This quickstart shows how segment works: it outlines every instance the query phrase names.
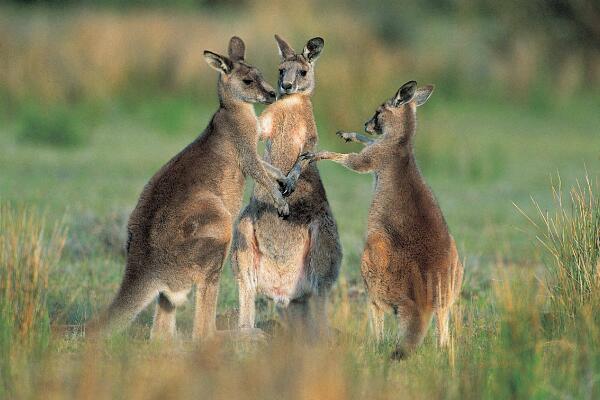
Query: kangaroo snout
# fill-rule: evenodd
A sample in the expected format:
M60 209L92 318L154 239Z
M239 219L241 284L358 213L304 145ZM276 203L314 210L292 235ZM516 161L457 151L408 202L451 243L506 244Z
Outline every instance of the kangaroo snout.
M281 83L281 87L284 91L288 91L292 89L292 83L290 82L283 82Z
M266 92L265 97L264 103L267 104L271 104L275 102L276 98L276 93L274 90L270 90Z
M263 81L262 84L263 97L264 97L263 103L267 104L271 104L276 101L277 95L277 94L273 87L267 83Z
M263 99L261 103L267 104L271 104L275 102L276 99L277 101L277 94L274 89L270 86L266 86L264 87L263 88Z

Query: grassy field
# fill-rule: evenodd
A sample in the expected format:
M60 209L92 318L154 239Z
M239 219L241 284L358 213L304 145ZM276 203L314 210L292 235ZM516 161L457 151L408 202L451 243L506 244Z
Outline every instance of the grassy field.
M551 295L543 284L554 262L535 242L535 229L512 203L540 222L531 197L545 210L553 210L551 179L568 189L587 174L594 180L599 176L600 120L592 99L562 108L536 112L506 103L482 103L469 99L451 101L433 98L421 111L416 149L421 169L438 198L465 263L466 274L461 303L453 321L453 344L449 352L437 350L432 328L423 347L408 362L391 362L387 356L393 345L393 323L389 321L390 339L380 346L369 340L364 290L358 273L373 179L324 162L320 166L332 207L339 224L344 250L342 273L331 299L330 317L337 334L335 340L313 349L289 344L281 337L259 347L227 343L197 346L184 339L172 347L147 342L153 309L145 310L127 332L95 347L87 345L76 330L50 333L49 326L79 325L106 306L118 288L124 265L125 221L147 179L164 163L202 130L212 111L210 106L197 105L188 99L170 98L143 103L129 111L118 109L93 123L86 145L72 148L46 146L22 141L18 120L6 123L0 136L0 191L5 229L15 209L26 207L36 214L26 225L34 232L44 214L47 228L59 223L67 229L61 261L46 263L47 283L37 283L43 304L38 323L46 328L21 332L38 346L16 342L4 350L1 393L8 397L85 398L209 397L220 398L475 398L594 398L600 394L600 331L597 308L580 310L573 322L557 322ZM219 312L221 326L235 322L236 291L229 265L222 276ZM333 132L338 127L335 120L320 120L320 148L354 149L353 145L339 144ZM192 301L177 314L182 339L191 334ZM273 306L261 300L259 304L261 322L277 317ZM32 234L51 256L62 246ZM587 262L597 261L598 247ZM592 237L597 226L584 227ZM158 108L166 114L156 123ZM23 277L25 288L33 282Z
M600 56L597 50L597 14L592 2L568 0L549 2L484 2L433 0L328 1L178 0L167 6L160 2L105 0L94 2L11 2L0 4L0 399L145 399L149 398L284 399L600 399L600 199ZM248 60L262 69L268 82L276 82L278 57L272 33L284 35L299 50L310 36L324 36L326 45L316 67L317 83L314 105L322 149L356 151L357 145L340 143L335 130L360 130L377 105L409 79L437 85L432 98L420 109L416 146L418 164L438 199L465 264L465 277L460 302L452 318L450 349L437 349L433 327L419 350L408 361L390 361L396 328L390 316L385 343L374 343L368 331L367 301L359 270L373 179L324 161L319 166L339 228L344 251L341 275L331 294L329 315L334 334L328 341L308 346L278 334L261 344L227 342L193 343L190 339L194 299L178 310L179 339L171 344L148 341L153 308L143 311L127 331L100 342L84 341L80 326L107 306L118 289L125 263L126 221L142 189L154 172L202 131L217 107L215 75L202 58L204 48L224 53L229 36L240 35L248 45ZM218 326L224 328L236 325L237 291L228 263L221 279ZM270 301L258 299L258 325L267 326L278 315Z

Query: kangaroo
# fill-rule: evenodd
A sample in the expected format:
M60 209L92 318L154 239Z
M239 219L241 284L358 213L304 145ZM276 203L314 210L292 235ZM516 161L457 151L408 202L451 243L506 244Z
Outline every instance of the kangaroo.
M96 326L102 330L112 327L122 327L136 316L149 302L158 297L151 334L152 338L172 338L176 332L175 315L176 307L184 302L194 284L196 288L196 304L192 338L205 338L216 333L215 320L220 274L230 246L234 221L241 207L245 178L248 174L260 185L269 201L267 209L275 215L289 215L289 207L279 191L278 179L282 186L287 179L280 171L259 158L257 151L258 121L252 103L272 103L276 97L274 89L264 81L260 71L245 62L245 44L239 37L232 37L229 44L228 57L208 51L203 52L206 62L219 73L218 85L219 107L204 132L159 170L146 185L128 222L127 262L120 290L105 314L99 319Z
M450 308L459 295L462 282L463 268L459 259L454 240L448 230L445 220L433 194L426 184L417 166L413 150L413 140L416 130L416 108L426 102L433 90L432 84L418 89L414 80L403 85L393 98L378 107L374 115L364 126L367 133L382 135L378 141L354 132L337 132L344 140L358 142L367 146L359 153L342 154L325 151L313 155L307 154L303 158L316 160L331 160L341 164L352 170L363 173L375 171L375 189L368 217L367 238L361 261L361 272L369 295L372 326L376 339L381 340L384 334L384 312L391 311L398 317L401 337L393 358L404 358L421 344L435 311L438 330L438 342L440 346L447 346L449 339L448 324Z
M310 98L315 88L314 65L324 45L323 39L318 37L309 40L301 54L297 54L284 39L275 35L281 57L278 86L280 99L266 108L259 118L262 138L266 141L264 160L284 171L290 171L283 194L288 194L296 186L295 192L287 198L290 209L290 217L286 220L279 219L273 211L272 200L265 188L255 185L253 195L248 206L244 209L235 228L232 249L232 265L239 289L239 326L241 330L255 328L255 298L259 292L274 300L295 332L304 332L313 340L326 329L326 308L329 290L337 278L342 255L336 223L331 212L323 185L317 168L304 159L296 162L300 154L313 150L317 142L317 130Z

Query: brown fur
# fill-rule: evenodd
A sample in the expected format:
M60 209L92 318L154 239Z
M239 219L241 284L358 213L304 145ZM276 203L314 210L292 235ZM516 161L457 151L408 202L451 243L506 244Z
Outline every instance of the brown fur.
M159 296L152 331L152 337L172 337L175 333L175 307L185 300L192 286L196 286L196 309L193 332L194 338L202 338L215 333L215 319L219 280L223 264L228 252L232 236L232 224L241 207L245 176L250 175L259 183L269 198L272 209L287 214L287 204L282 198L275 178L284 179L281 172L260 160L256 150L258 138L258 125L252 102L271 102L275 96L273 89L263 80L260 71L244 62L245 47L240 38L231 38L228 57L205 51L206 62L220 72L218 87L220 106L203 133L159 170L146 185L128 222L127 263L121 288L108 310L97 323L101 328L122 327L127 323L152 300Z
M340 136L348 141L355 141L368 145L359 153L344 154L325 152L305 156L317 160L333 160L359 172L375 172L375 190L368 218L367 239L361 262L361 270L370 298L373 331L378 339L383 338L383 319L385 311L392 311L398 316L402 342L393 356L402 358L412 351L423 341L433 313L436 313L439 344L445 346L448 342L448 310L459 295L463 272L454 241L449 232L440 208L418 169L413 152L413 139L416 129L416 107L426 101L434 87L429 86L416 90L416 82L409 82L400 89L395 97L379 107L372 119L366 123L366 131L382 134L381 140L373 140L356 133L339 132Z
M286 310L285 317L290 324L302 323L293 330L303 332L305 327L311 331L307 333L313 338L325 328L327 295L338 274L341 260L341 251L336 224L331 212L318 170L315 165L295 161L302 152L314 150L317 140L317 131L310 97L314 88L314 63L323 45L322 39L316 38L308 42L303 54L297 54L280 38L276 36L282 56L280 67L279 91L284 96L265 110L260 117L262 133L267 142L264 159L284 171L293 170L290 174L297 183L296 191L289 197L290 218L282 221L273 213L270 198L262 187L256 185L250 203L242 213L235 230L232 253L232 263L240 291L240 329L252 329L255 323L255 297L257 293L265 294L274 300Z

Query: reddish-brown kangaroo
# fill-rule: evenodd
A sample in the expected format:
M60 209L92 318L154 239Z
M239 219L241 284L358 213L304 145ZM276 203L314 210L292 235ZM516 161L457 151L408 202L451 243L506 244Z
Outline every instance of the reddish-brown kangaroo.
M158 296L151 336L156 337L172 337L176 334L175 315L176 307L186 300L192 286L196 286L196 305L193 332L193 338L203 338L214 334L219 279L231 242L233 221L238 215L242 200L245 176L250 175L264 190L270 201L270 210L277 215L289 215L288 207L279 190L278 179L284 186L286 179L278 169L261 160L257 153L258 123L252 102L272 103L276 96L274 89L265 82L259 70L245 62L245 45L239 37L232 37L229 46L228 57L208 51L203 52L207 63L220 73L217 85L220 105L204 132L158 171L146 185L130 217L128 225L127 260L124 276L119 292L107 311L93 326L105 330L110 327L123 327L150 302Z
M332 160L358 172L375 172L375 190L368 218L367 239L361 262L361 272L369 294L373 330L377 339L382 340L384 333L384 311L391 311L398 317L401 335L394 357L403 358L412 352L422 342L435 312L438 329L438 341L441 346L447 346L449 339L448 325L450 308L458 297L462 282L463 268L458 255L454 241L448 230L445 220L432 192L426 184L417 166L413 150L413 140L416 130L416 109L427 101L433 90L431 85L417 89L416 82L410 81L402 86L393 98L381 105L365 126L366 132L382 135L378 141L356 133L337 132L344 140L357 142L367 145L360 153L343 154L324 151L313 155L308 153L305 158L316 160Z

